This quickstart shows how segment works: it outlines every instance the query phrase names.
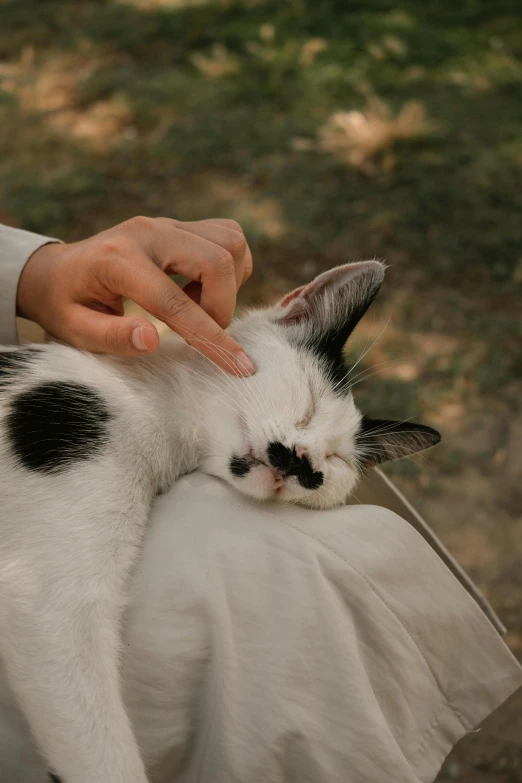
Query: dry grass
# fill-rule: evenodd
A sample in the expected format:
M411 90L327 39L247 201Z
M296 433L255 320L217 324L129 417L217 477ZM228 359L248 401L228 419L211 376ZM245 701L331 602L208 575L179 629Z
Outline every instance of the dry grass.
M327 48L327 43L324 39L318 38L312 38L306 42L303 46L300 54L299 61L302 66L308 66L313 64L318 54Z
M210 78L219 78L237 73L240 69L238 61L233 57L225 46L221 44L215 44L212 48L210 56L202 53L194 53L191 57L191 62L201 73Z
M414 139L427 135L433 130L434 124L428 117L427 112L423 104L417 101L410 101L405 104L397 115L393 116L389 106L381 100L373 96L368 99L366 107L360 111L345 111L335 112L319 130L319 148L326 152L332 153L349 166L360 169L368 173L390 170L394 167L396 160L395 148L398 141Z
M77 85L88 79L96 70L109 63L85 48L73 55L65 54L39 59L35 54L34 48L29 46L23 49L17 61L8 63L0 63L0 82L3 90L15 96L21 110L31 114L38 113L48 130L60 136L67 136L80 139L89 147L98 151L106 151L119 140L131 122L132 114L123 95L114 93L109 99L97 101L86 107L77 105L76 97Z

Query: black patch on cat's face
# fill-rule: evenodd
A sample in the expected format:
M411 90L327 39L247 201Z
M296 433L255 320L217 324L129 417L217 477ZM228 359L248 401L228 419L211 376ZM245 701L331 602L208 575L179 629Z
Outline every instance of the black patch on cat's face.
M27 368L38 353L37 349L26 348L18 350L0 352L0 389L6 387L16 376L19 373Z
M61 472L76 462L88 459L96 454L108 441L107 424L110 414L101 396L94 390L80 383L55 381L43 383L19 395L12 401L7 420L7 431L13 452L27 469L47 473Z
M49 778L52 783L62 783L62 779L53 773L49 773Z
M240 457L235 455L230 459L229 468L232 475L238 478L241 478L247 475L250 470L252 466L252 461L245 457Z
M350 367L341 349L340 353L330 352L327 346L319 345L313 347L313 351L322 361L326 369L328 378L332 385L334 393L342 397L347 395L350 391L349 378Z
M432 428L427 426L410 422L401 422L382 419L372 419L362 416L360 428L355 438L358 459L363 468L375 466L389 460L399 459L421 451L439 443L441 439L440 433Z
M290 449L279 442L274 442L269 444L267 452L269 461L272 466L281 473L282 477L296 476L299 483L303 488L313 490L318 488L322 485L324 478L323 472L318 471L314 471L309 459L306 454L299 458L296 453L295 448Z
M298 461L295 452L295 451L288 448L279 442L273 442L269 444L267 452L268 458L271 465L282 473L286 473L293 463Z
M313 471L311 466L307 458L303 456L303 461L305 461L309 464L297 475L298 483L304 488L310 490L315 490L322 486L324 479L324 474L320 471Z

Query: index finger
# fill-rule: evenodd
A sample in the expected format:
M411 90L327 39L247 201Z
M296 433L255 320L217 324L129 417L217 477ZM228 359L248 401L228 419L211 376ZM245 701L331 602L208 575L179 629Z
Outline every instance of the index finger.
M155 218L151 228L147 229L138 223L137 228L141 245L144 250L157 265L165 271L174 271L182 274L191 280L201 283L202 288L200 306L212 319L222 327L226 327L231 321L235 310L237 290L234 255L223 246L206 237L200 232L185 230L184 225L167 218Z
M116 273L112 270L111 280L119 287L117 292L131 299L171 328L205 356L224 370L234 375L247 376L257 372L255 367L240 345L228 334L197 304L184 293L182 289L154 264L151 259L144 255L132 264L123 265Z

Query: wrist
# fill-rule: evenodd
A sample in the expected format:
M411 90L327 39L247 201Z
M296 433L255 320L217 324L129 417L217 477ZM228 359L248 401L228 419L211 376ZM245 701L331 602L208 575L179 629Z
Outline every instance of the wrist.
M27 261L20 276L17 292L17 315L39 322L38 313L42 306L46 291L52 284L53 272L66 247L63 243L52 241L43 245L32 254Z

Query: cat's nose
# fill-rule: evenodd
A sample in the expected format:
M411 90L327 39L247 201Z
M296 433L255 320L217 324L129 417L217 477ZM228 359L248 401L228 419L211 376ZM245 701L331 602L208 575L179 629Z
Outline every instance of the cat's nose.
M272 467L273 467L282 473L287 473L297 466L301 461L293 448L291 449L287 447L280 442L273 442L268 445L267 453L268 459Z
M290 448L279 442L273 442L268 445L267 453L270 464L275 469L284 477L291 476L295 476L300 484L307 489L317 489L323 484L324 476L322 472L318 471L314 471L309 458L305 452L304 448L299 446Z

